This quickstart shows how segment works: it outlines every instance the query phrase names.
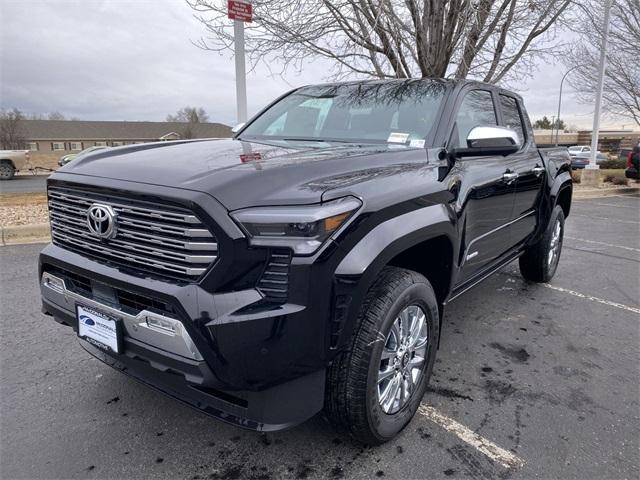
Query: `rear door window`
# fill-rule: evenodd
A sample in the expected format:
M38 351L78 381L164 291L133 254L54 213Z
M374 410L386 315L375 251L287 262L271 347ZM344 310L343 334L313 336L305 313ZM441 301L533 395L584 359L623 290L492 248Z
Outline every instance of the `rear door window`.
M518 134L518 138L521 145L525 144L526 138L525 131L522 120L522 116L516 99L512 97L500 94L499 94L504 126L513 130Z

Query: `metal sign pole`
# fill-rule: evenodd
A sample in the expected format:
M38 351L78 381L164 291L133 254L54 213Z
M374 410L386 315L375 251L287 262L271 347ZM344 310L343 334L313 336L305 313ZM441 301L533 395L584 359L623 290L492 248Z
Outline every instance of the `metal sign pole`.
M234 37L235 59L236 90L237 108L237 123L243 123L247 121L247 103L246 82L245 59L244 24L242 20L234 20Z
M603 93L604 79L606 67L606 57L608 38L609 33L610 15L612 0L606 0L602 45L600 58L598 84L596 92L594 117L592 134L591 151L589 163L586 167L588 169L598 169L599 167L596 162L597 154L599 131L602 97Z

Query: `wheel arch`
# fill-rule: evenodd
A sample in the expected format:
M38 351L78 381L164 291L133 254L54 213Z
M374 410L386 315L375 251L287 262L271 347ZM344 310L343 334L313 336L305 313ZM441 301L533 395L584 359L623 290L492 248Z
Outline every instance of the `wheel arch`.
M335 343L336 348L349 337L354 326L363 300L367 292L381 271L387 266L394 266L415 271L425 276L432 285L439 307L440 323L442 319L443 304L451 290L452 281L457 251L455 223L445 205L432 205L395 218L379 225L366 235L345 257L335 271L336 299L350 298L345 310L341 315L344 323L340 340Z
M16 168L15 164L12 159L8 158L0 158L0 163L7 163L11 165L15 170Z
M568 217L571 209L572 193L572 185L571 181L566 181L559 186L558 190L555 195L555 205L559 205L562 209L566 219Z

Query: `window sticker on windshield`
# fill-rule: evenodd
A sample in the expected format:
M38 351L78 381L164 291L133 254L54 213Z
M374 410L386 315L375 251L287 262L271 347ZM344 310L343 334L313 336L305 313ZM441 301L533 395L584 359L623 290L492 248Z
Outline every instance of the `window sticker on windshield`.
M409 133L391 132L387 140L388 143L406 143L409 137Z
M410 142L409 146L415 148L424 148L425 144L425 140L423 139L412 139Z

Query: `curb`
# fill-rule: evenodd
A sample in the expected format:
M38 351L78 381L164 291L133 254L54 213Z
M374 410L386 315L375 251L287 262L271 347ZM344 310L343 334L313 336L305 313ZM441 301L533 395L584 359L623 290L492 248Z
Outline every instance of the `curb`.
M580 190L575 188L572 197L574 200L606 197L616 195L622 195L629 196L640 195L640 187L627 187L623 188L597 188Z
M50 241L50 228L48 223L1 227L0 230L0 245L4 246L31 243L45 243Z

